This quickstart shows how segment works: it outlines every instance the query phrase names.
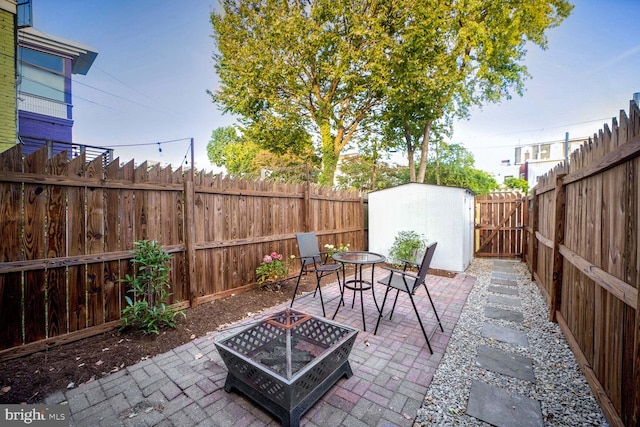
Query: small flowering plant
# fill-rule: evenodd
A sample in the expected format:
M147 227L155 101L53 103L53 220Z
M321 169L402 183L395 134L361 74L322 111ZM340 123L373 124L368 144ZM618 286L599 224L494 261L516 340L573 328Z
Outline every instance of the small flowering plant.
M284 255L273 252L264 256L260 265L256 270L257 280L260 285L266 282L277 282L285 278L288 274L291 260L295 259L295 255L291 255L288 259L283 256Z
M341 243L339 243L341 244L337 247L331 244L325 244L324 247L329 256L332 256L337 253L340 253L349 251L350 244L349 246L348 242L346 245Z

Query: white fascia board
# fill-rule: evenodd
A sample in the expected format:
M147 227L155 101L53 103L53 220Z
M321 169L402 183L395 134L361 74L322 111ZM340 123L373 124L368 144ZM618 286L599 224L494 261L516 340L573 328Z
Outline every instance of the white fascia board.
M54 36L46 34L37 30L32 27L26 27L18 31L18 35L19 43L41 48L48 51L52 51L64 56L71 58L74 63L73 74L86 74L88 70L97 56L97 52L91 48L85 45ZM76 66L76 58L81 58L80 66Z

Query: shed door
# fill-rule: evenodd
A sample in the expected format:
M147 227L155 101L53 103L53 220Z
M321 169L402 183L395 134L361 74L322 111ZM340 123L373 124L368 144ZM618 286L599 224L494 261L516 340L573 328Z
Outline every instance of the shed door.
M475 198L475 236L474 240L475 256L480 257L502 257L509 258L522 257L524 222L524 197L521 193L507 192L495 192Z

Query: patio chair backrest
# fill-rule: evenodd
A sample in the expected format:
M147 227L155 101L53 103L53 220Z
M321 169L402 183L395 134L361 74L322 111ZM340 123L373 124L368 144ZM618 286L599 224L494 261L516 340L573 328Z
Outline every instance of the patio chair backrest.
M310 264L312 258L314 263L321 263L321 255L319 250L318 241L315 233L311 232L305 233L300 233L296 235L300 256L306 264Z
M427 246L423 259L418 272L418 279L414 285L414 290L420 285L424 282L432 260L437 244L437 242L433 242Z

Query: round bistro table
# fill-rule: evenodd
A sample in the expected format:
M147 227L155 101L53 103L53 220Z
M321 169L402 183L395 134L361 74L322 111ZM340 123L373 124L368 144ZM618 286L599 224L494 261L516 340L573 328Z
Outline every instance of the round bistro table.
M352 309L354 308L356 292L360 292L360 296L363 325L363 329L366 333L366 327L364 306L362 293L367 290L371 289L378 314L380 310L373 289L375 264L381 263L386 261L385 256L376 253L363 251L347 251L337 253L333 255L333 259L337 262L342 264L343 278L343 288L348 289L353 291ZM362 275L362 270L364 265L371 265L371 280L365 280ZM354 264L354 278L347 280L345 264ZM332 318L334 320L339 310L340 306L344 304L344 291L341 295L341 299Z

